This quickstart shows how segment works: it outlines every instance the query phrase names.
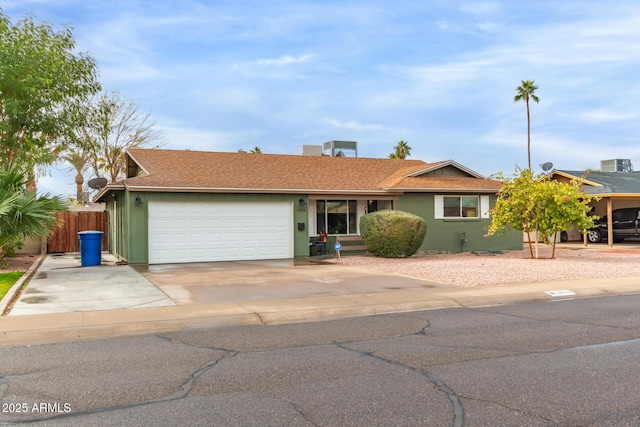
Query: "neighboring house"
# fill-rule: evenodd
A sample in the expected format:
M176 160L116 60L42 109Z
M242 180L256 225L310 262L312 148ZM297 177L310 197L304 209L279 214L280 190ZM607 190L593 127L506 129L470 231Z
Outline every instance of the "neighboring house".
M569 182L574 179L582 179L584 184L580 187L589 195L598 196L601 200L592 202L592 213L600 217L606 216L609 222L607 230L613 230L612 215L612 210L629 207L640 207L640 172L634 172L629 169L619 170L620 171L601 172L562 170L554 170L551 174L552 178L562 182ZM577 231L573 230L569 232L569 240L581 240L582 238ZM607 238L609 246L613 246L614 238Z
M110 184L99 192L94 200L105 202L111 215L111 251L132 264L145 264L309 257L309 239L324 232L329 234L329 249L338 235L358 235L361 215L381 209L398 209L419 215L427 221L427 234L420 251L428 253L522 249L521 233L513 232L497 237L483 237L490 222L488 211L493 206L500 183L486 178L453 161L430 163L414 160L212 152L201 152L186 150L134 149L128 152L127 178L120 182Z

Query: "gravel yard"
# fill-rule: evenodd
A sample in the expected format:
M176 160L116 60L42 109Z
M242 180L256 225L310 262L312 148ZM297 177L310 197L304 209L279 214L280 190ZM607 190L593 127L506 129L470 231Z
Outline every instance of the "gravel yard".
M556 248L556 259L550 259L552 249L542 246L539 251L542 259L529 259L529 250L511 251L498 254L477 254L471 253L428 255L419 255L408 258L398 259L379 258L371 256L344 256L340 259L332 258L331 262L404 275L450 285L465 287L541 282L553 280L562 280L634 276L640 276L640 251L636 247L632 250L626 250L622 247L616 250L576 249Z

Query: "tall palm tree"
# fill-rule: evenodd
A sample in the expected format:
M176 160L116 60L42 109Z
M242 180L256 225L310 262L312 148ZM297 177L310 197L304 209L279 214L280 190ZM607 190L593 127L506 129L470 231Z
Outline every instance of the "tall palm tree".
M514 98L514 102L518 102L524 99L526 106L527 114L528 136L528 144L527 148L528 158L528 169L531 170L531 163L530 140L530 114L529 101L530 99L538 103L540 99L535 95L535 91L539 88L534 85L534 80L521 80L521 86L516 88L517 94Z
M259 146L255 146L254 148L250 150L250 153L258 154L262 153L262 151Z
M395 151L389 155L389 158L396 159L404 159L410 155L410 152L411 148L406 141L402 140L398 142L398 143L394 148Z

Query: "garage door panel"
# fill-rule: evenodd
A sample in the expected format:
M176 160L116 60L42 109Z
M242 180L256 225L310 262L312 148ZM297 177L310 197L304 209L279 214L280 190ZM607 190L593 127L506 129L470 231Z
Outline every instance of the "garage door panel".
M149 263L201 262L208 261L289 258L293 257L293 208L291 203L274 202L149 202Z

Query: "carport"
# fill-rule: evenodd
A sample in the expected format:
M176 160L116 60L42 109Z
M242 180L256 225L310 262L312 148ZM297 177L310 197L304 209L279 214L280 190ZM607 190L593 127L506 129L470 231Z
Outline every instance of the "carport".
M631 171L604 172L554 170L551 176L558 181L568 183L573 179L583 180L582 188L586 194L599 197L600 200L592 202L593 208L592 212L599 217L607 216L607 243L609 247L613 247L614 243L613 231L614 227L613 216L613 211L617 209L636 207L640 207L640 173ZM580 234L574 230L576 234L569 233L569 240L576 240L575 236ZM587 245L587 235L582 236L585 245Z

